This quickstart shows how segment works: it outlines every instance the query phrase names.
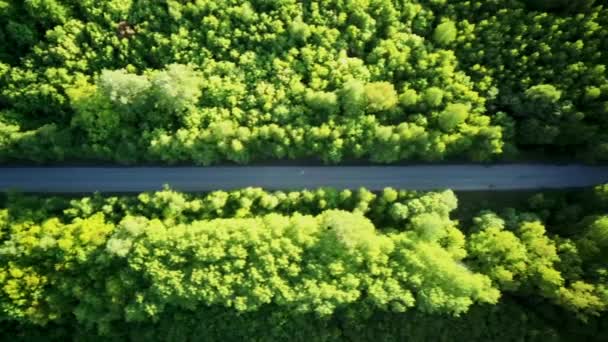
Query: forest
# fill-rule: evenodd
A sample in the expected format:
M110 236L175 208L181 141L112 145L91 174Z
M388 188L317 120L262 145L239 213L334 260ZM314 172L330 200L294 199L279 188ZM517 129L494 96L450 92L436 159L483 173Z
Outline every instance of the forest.
M258 188L195 194L180 193L170 189L133 196L36 196L7 193L0 212L0 333L17 341L44 336L44 340L173 341L277 340L316 341L427 341L541 341L602 340L608 320L608 185L583 190L540 193L520 198L514 207L491 210L478 203L461 212L458 195L450 190L425 192L385 189L379 192L322 189L268 192Z
M20 177L18 165L154 166L269 165L349 165L459 163L469 164L542 163L603 164L608 162L608 1L601 0L0 0L0 170L16 177L2 177L0 196L0 341L303 341L421 341L539 341L606 341L608 322L608 184L589 188L503 192L418 191L389 188L339 190L333 188L268 190L256 187L188 193L154 187L143 193L19 193L1 187ZM88 182L70 178L74 189ZM467 186L478 181L465 173ZM490 189L500 189L492 177Z
M608 8L603 0L496 0L474 1L452 0L326 0L322 1L270 0L158 0L1 0L0 5L0 161L8 162L59 163L63 162L182 163L203 165L293 159L335 163L354 160L381 163L452 160L485 161L526 159L530 156L558 159L563 158L600 162L608 159Z

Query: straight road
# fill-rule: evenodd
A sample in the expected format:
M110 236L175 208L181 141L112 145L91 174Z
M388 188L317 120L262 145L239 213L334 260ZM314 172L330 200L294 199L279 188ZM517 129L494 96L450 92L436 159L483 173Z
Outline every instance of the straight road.
M521 164L500 165L425 165L403 166L322 166L313 167L281 166L190 167L0 167L0 191L13 190L24 192L72 193L77 192L138 192L158 190L165 184L178 191L206 191L222 189L226 190L247 187L262 187L268 189L292 189L328 187L357 189L361 186L375 191L387 187L417 190L449 189L458 190L513 190L585 187L608 182L608 166Z

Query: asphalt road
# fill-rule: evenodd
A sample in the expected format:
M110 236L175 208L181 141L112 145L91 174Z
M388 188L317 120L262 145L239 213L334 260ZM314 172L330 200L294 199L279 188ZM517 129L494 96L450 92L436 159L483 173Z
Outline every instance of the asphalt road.
M165 183L175 190L188 191L205 191L223 189L227 190L252 186L270 189L288 189L330 187L355 189L361 187L376 190L388 187L418 190L426 190L450 188L456 190L504 190L585 187L608 182L608 166L587 166L577 165L508 164L504 165L430 165L408 166L375 166L307 167L283 166L276 167L264 166L208 167L10 167L0 168L0 190L14 190L26 192L139 192L161 189Z

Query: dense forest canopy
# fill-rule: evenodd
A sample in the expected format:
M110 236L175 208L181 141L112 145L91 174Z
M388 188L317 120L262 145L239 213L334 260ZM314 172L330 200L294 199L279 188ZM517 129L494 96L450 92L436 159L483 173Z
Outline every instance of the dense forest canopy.
M43 336L51 338L165 341L242 339L269 340L283 339L296 340L474 340L483 341L601 339L608 311L608 185L583 192L535 195L513 208L490 211L480 206L471 214L458 213L458 199L452 191L425 192L401 191L388 188L381 192L318 189L313 191L267 192L258 188L194 195L167 190L130 197L34 197L8 194L0 211L0 332L25 339Z
M0 162L77 162L218 164L295 159L336 163L354 161L381 163L452 160L485 161L524 159L536 157L608 162L608 5L605 0L107 0L0 0ZM582 191L537 194L512 205L462 201L451 191L418 192L388 188L380 192L325 189L269 192L256 188L192 195L166 190L134 196L27 196L10 193L0 195L0 339L14 341L200 341L599 341L605 338L608 316L608 189L608 185Z
M0 159L60 162L74 160L211 164L226 161L245 163L256 160L314 158L331 163L355 159L386 163L404 160L466 159L480 161L520 157L529 151L545 151L549 155L608 160L608 9L604 1L516 0L463 1L459 0L339 0L317 1L275 0L254 1L210 0L101 0L4 0L0 2Z

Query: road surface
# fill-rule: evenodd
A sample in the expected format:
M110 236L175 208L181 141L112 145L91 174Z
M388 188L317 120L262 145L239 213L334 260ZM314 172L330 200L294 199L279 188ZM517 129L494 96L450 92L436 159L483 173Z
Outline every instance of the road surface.
M188 167L10 167L0 168L0 190L15 190L23 192L141 192L161 189L165 183L175 190L188 191L206 191L222 189L226 190L247 187L261 187L269 189L289 189L312 188L327 186L343 189L364 187L373 190L377 190L388 187L417 190L428 190L449 188L456 190L510 190L585 187L608 182L608 166L602 166L522 164L501 165L429 165L407 166L374 166L306 167L284 166Z

